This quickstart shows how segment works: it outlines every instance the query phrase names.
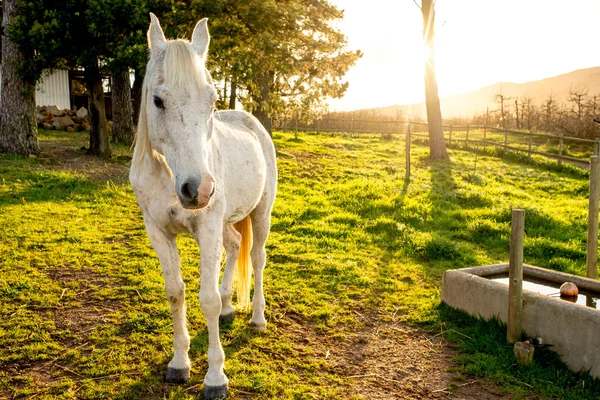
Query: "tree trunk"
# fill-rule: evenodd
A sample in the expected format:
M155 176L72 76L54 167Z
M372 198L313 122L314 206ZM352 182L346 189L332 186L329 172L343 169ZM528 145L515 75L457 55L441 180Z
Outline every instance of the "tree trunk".
M260 92L258 96L254 99L257 105L252 113L261 123L272 137L272 122L270 116L268 112L268 105L270 98L270 85L274 75L272 71L271 71L264 74L259 78L258 85Z
M433 4L433 0L422 0L423 30L423 38L430 57L425 63L425 86L426 104L429 134L430 158L448 158L445 143L437 82L435 73L434 40L434 24L435 14Z
M232 79L231 85L230 88L229 107L230 110L235 110L237 95L237 86L236 81Z
M85 78L88 97L88 104L90 127L90 146L87 154L97 155L105 158L110 158L111 152L109 141L108 128L105 110L105 103L101 77L96 58L92 63L85 68Z
M139 68L135 69L134 78L134 82L132 91L133 109L133 123L137 126L139 116L141 100L143 83L145 72L145 68Z
M128 69L113 75L112 98L113 133L113 139L116 143L131 144L135 135L135 128L132 117L133 112L131 95L130 76Z
M37 136L37 124L35 116L35 86L24 81L18 74L16 69L19 64L26 62L27 57L21 52L17 44L10 40L7 34L9 24L16 15L15 0L3 0L2 29L2 76L0 102L0 152L27 155L39 153L39 146Z

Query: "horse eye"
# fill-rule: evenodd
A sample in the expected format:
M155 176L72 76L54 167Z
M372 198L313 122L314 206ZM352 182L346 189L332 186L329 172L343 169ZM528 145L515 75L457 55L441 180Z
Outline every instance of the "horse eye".
M153 98L154 104L157 108L164 109L165 107L163 101L159 97L155 96Z

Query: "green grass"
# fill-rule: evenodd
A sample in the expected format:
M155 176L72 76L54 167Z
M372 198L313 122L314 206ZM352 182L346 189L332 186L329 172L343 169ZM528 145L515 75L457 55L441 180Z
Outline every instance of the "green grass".
M439 306L442 274L444 270L507 261L512 207L526 208L525 262L580 275L584 274L588 180L587 174L568 167L561 170L452 149L450 161L430 161L426 147L414 145L411 182L404 181L404 142L381 139L377 136L353 138L343 135L303 134L296 140L292 134L275 133L274 138L278 151L279 187L267 249L266 285L268 332L261 335L246 330L248 315L242 315L221 334L226 356L226 370L233 395L250 394L266 399L342 398L347 380L284 329L277 327L293 315L307 331L322 337L343 337L362 326L356 313L394 312L411 325L434 331L445 325L473 339L453 335L463 352L460 361L462 373L487 377L514 395L547 398L597 398L598 389L588 378L571 374L546 350L529 371L512 367L502 326L479 322ZM183 275L187 285L188 315L193 365L191 382L183 386L165 385L161 380L172 351L171 321L158 262L148 240L132 190L125 180L43 166L37 159L0 155L0 327L0 395L43 398L188 399L198 394L206 368L207 337L197 295L199 289L198 248L189 236L179 237ZM86 142L85 134L44 134L42 141L63 141L78 148ZM127 162L127 148L118 148L113 168ZM488 348L478 343L485 336Z

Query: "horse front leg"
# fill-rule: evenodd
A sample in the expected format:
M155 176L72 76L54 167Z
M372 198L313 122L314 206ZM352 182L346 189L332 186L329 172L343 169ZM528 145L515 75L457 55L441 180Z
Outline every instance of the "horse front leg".
M166 232L156 224L145 218L146 229L151 242L158 256L162 269L165 284L166 296L171 308L174 332L174 355L168 365L165 380L170 383L184 383L189 379L191 364L188 355L190 340L186 324L185 285L181 276L179 254L176 243L176 236Z
M222 306L218 285L220 270L220 259L222 247L222 241L223 225L222 221L203 221L200 225L200 229L195 234L201 250L201 285L199 297L201 308L205 317L207 325L209 345L208 352L208 370L204 382L203 399L217 399L227 396L227 390L228 380L223 371L225 356L219 339L219 317Z

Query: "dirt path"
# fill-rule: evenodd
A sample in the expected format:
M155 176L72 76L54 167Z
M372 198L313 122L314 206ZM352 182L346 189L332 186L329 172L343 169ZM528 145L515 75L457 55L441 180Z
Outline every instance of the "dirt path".
M330 372L344 378L349 384L342 388L345 398L385 399L441 399L506 400L511 398L503 394L500 388L484 380L463 377L459 372L449 372L459 366L452 359L459 353L441 335L435 336L429 335L420 330L411 328L387 315L370 315L361 312L360 317L364 324L362 328L347 333L343 340L328 337L317 332L298 316L290 315L278 322L278 329L300 347L309 347L314 354L328 360Z
M77 173L85 176L90 179L104 181L111 180L115 182L121 182L127 180L129 168L121 162L104 160L100 158L86 154L83 148L89 144L85 141L78 141L82 148L77 150L72 147L73 141L71 138L68 146L61 140L46 139L40 141L40 147L41 153L39 158L40 162L39 169L52 170L62 170ZM118 153L116 158L122 158Z

